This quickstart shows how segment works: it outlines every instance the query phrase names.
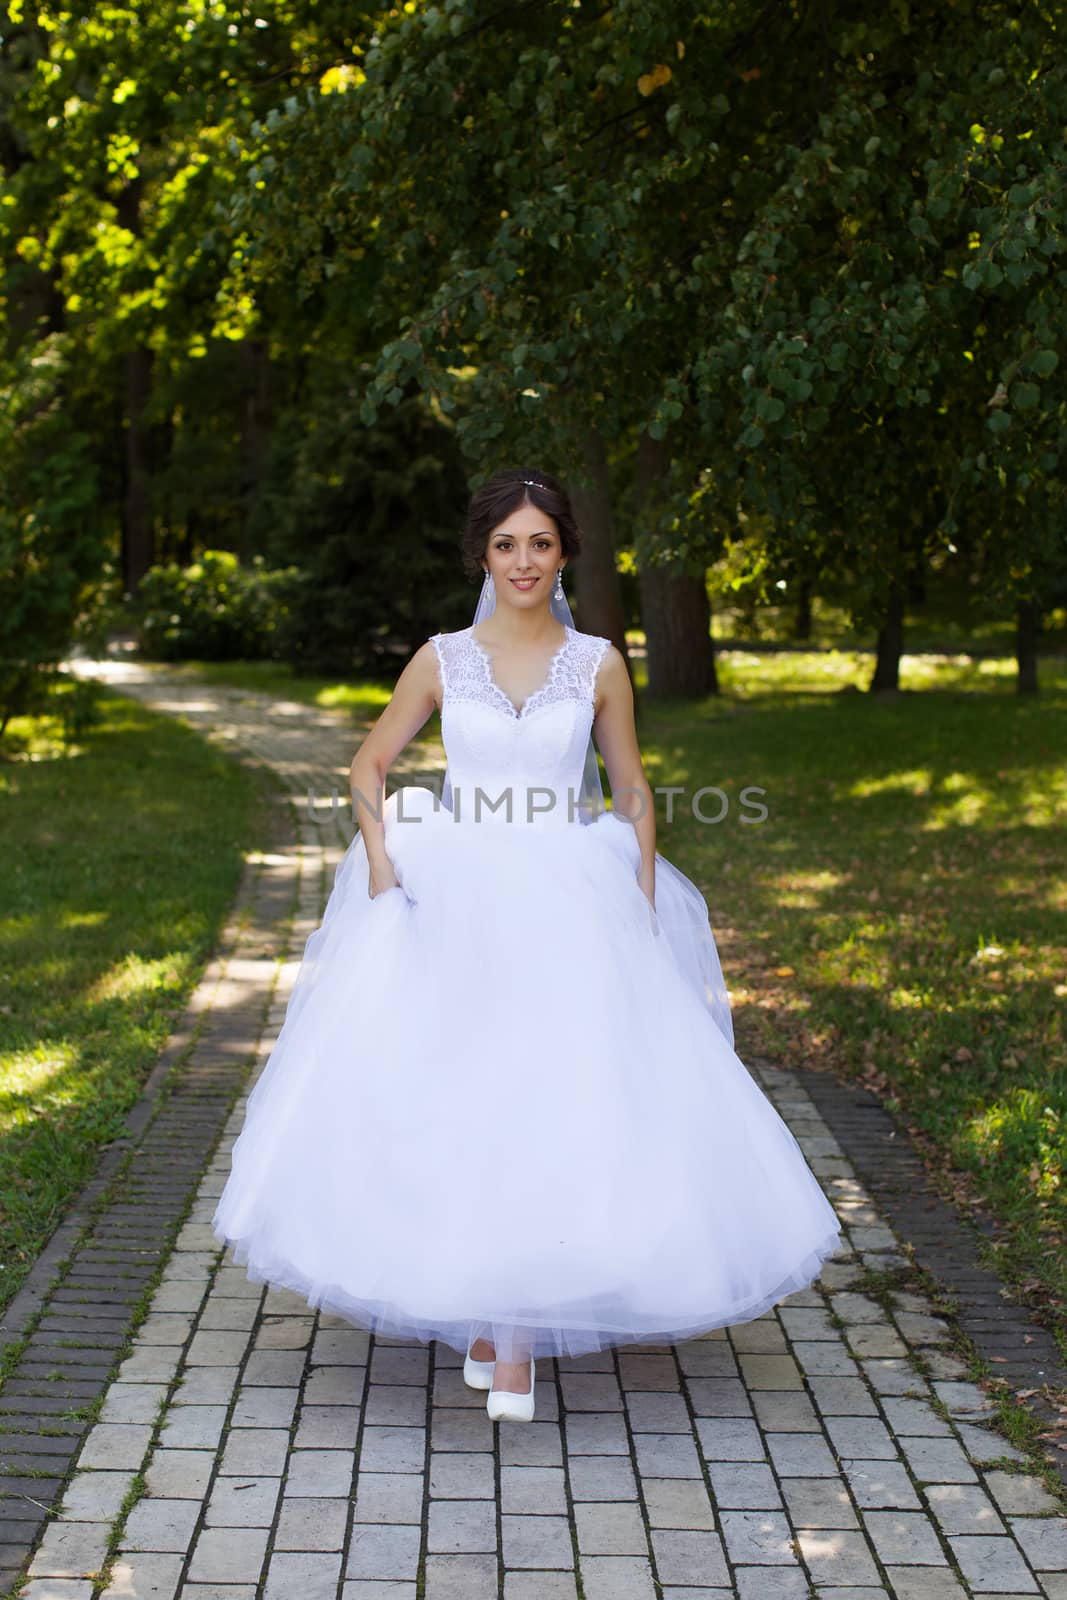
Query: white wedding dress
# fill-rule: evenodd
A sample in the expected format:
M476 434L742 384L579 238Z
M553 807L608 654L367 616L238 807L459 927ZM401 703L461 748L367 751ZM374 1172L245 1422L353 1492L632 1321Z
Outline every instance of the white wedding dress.
M461 1353L477 1335L493 1341L497 1353L576 1356L614 1345L670 1342L753 1318L814 1279L841 1242L838 1220L785 1123L734 1053L728 1007L703 899L694 885L657 853L655 913L635 879L641 857L632 824L608 811L583 824L567 802L579 790L605 639L570 630L543 684L518 711L496 683L487 653L468 629L434 636L442 688L442 730L451 776L451 811L424 786L401 788L385 802L385 845L401 884L370 899L367 848L358 832L339 866L322 924L309 936L278 1041L253 1091L213 1228L253 1279L295 1290L310 1302L390 1337L443 1341Z

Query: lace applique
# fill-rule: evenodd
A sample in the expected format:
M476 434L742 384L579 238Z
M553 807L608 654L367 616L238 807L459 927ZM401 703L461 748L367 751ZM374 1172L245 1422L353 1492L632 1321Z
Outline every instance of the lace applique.
M528 696L518 710L494 678L490 653L473 636L473 625L456 633L439 633L431 637L439 663L443 705L449 700L474 702L493 705L513 721L524 721L534 712L546 706L572 700L583 700L595 705L595 685L598 669L611 640L570 630L551 661L544 683Z

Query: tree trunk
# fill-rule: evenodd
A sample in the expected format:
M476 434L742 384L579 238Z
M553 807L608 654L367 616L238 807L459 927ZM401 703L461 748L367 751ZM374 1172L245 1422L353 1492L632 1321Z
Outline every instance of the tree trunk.
M574 484L571 497L576 520L582 533L582 551L576 565L576 583L577 621L582 631L609 638L629 663L625 635L625 622L620 581L615 561L616 544L606 446L598 429L590 428L583 439L584 462L592 486L587 488Z
M705 574L693 575L678 567L642 563L639 574L642 620L647 642L647 692L650 698L699 698L719 691ZM635 483L635 516L652 520L669 460L667 440L656 440L643 431L638 442Z
M812 632L812 602L813 598L812 585L810 579L801 579L798 586L793 632L794 639L798 641L810 641Z
M869 692L891 692L899 690L899 671L904 641L904 598L902 589L894 588L888 601L884 621L878 633L875 670L869 686Z
M1019 600L1016 610L1016 648L1017 670L1016 692L1020 694L1036 694L1039 688L1037 647L1041 628L1041 609L1033 600Z
M251 523L265 474L270 435L271 407L271 369L267 341L261 337L242 341L237 352L242 374L242 394L240 452L240 510L239 559L246 563L255 552L252 546Z
M124 490L121 511L121 559L123 586L127 593L133 594L155 559L154 532L149 491L151 448L146 416L151 387L153 352L149 347L142 345L127 350L122 357L122 386L124 409ZM137 237L142 233L140 206L143 181L139 173L120 193L116 208L119 223Z
M154 535L149 494L148 443L145 416L151 385L152 351L145 346L126 352L123 359L124 379L125 486L122 508L122 573L124 590L133 595L154 560Z

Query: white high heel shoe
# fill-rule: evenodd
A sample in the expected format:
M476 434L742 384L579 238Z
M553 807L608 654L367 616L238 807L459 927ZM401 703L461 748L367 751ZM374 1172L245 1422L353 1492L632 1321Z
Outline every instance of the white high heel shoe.
M534 1359L532 1354L529 1360L529 1391L524 1393L490 1389L487 1401L487 1411L491 1420L532 1421L535 1409L535 1378Z
M465 1382L470 1386L479 1390L490 1390L495 1366L495 1361L479 1361L471 1357L469 1345L464 1361L463 1374Z

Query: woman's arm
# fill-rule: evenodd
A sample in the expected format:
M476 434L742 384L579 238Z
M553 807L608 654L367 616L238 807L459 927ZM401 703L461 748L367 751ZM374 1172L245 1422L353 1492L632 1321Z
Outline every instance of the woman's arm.
M350 765L350 783L354 817L363 835L369 860L371 897L399 884L385 849L383 812L387 770L429 718L438 704L438 680L435 648L429 640L420 647L400 674L389 702L360 745Z
M594 731L610 782L613 809L631 820L635 828L641 852L638 883L654 907L656 828L653 793L644 774L635 726L633 691L625 660L617 647L611 644L602 659L597 678L598 697L594 721Z

